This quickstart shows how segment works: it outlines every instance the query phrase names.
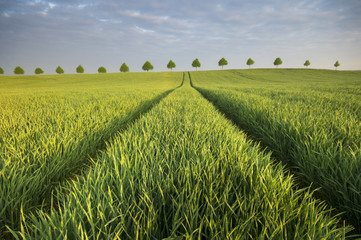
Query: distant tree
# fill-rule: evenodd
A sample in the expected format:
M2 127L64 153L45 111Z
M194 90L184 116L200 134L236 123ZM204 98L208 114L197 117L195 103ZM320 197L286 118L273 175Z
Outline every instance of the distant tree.
M45 72L40 68L36 68L34 72L36 74L41 74Z
M143 66L142 68L143 70L148 72L149 70L153 70L153 68L152 64L148 61L146 61Z
M282 64L283 63L281 59L279 58L280 57L276 58L273 64L278 68L278 66Z
M228 63L226 59L225 58L221 58L218 63L218 65L222 67L222 71L223 70L223 66L228 65Z
M19 66L17 66L14 70L14 74L24 74L24 70Z
M64 72L64 71L59 65L56 69L56 73L61 74L65 73Z
M246 61L248 62L246 63L249 67L250 69L252 64L253 65L255 62L250 58Z
M192 66L196 68L196 70L197 72L197 68L200 67L201 67L201 65L197 57L192 63Z
M0 74L4 74L4 70L0 67Z
M172 69L176 67L176 65L171 59L167 65L167 67L169 70L170 68L172 72Z
M120 68L120 72L129 72L129 67L125 64L127 63L123 63Z
M102 66L98 68L98 73L106 73L106 68Z
M309 60L306 60L304 64L304 66L308 67L309 65L310 67L310 63L311 64Z
M339 61L336 61L334 65L335 66L335 70L337 70L337 67L341 66L340 65Z
M80 65L76 68L76 72L79 73L84 73L84 68Z

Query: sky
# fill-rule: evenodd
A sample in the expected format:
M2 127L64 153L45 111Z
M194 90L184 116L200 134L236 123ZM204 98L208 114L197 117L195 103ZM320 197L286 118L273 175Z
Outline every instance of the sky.
M103 66L110 72L119 72L120 65L124 62L129 66L131 72L140 72L145 61L150 61L154 67L154 71L167 71L166 65L171 58L176 64L176 71L192 70L191 62L197 57L202 65L200 70L220 69L218 62L223 56L229 62L225 69L247 69L246 60L251 57L255 62L253 68L273 68L275 58L280 57L283 61L282 68L302 68L306 59L310 60L312 68L333 69L333 65L337 60L341 63L340 70L361 70L361 0L355 0L217 0L79 0L0 0L0 66L5 70L5 74L12 74L14 68L19 65L25 70L25 74L33 74L36 67L41 67L46 74L54 74L57 66L61 66L66 73L74 73L77 66L81 64L87 73L97 72L98 67Z

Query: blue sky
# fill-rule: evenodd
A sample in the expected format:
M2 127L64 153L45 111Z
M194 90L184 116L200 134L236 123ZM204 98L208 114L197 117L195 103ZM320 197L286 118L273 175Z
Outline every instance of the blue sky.
M55 68L59 65L68 73L74 73L77 65L81 64L87 73L96 72L99 66L105 66L109 72L117 72L122 63L126 62L131 71L141 71L141 67L146 60L150 61L154 67L154 71L165 71L167 63L171 58L177 65L176 70L192 70L191 63L196 57L202 64L201 70L218 69L218 60L224 56L229 63L226 69L235 68L247 68L246 61L250 56L255 62L254 68L272 68L275 57L282 57L282 68L296 68L303 67L304 60L309 59L313 68L332 68L337 59L341 64L340 69L361 69L361 0L297 0L233 0L221 1L209 0L205 1L175 0L131 0L126 1L104 0L0 0L0 66L10 75L16 65L21 65L27 74L33 74L35 67L42 67L46 74L55 74Z

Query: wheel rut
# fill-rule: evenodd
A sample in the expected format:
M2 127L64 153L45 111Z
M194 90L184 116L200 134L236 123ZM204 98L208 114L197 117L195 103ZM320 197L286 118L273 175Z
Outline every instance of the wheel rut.
M183 77L179 86L159 94L152 99L141 102L136 108L132 109L126 117L113 119L107 126L99 131L90 133L95 136L94 141L89 141L89 139L85 139L79 142L73 150L78 153L72 158L77 158L75 166L71 166L70 171L65 171L61 178L51 179L48 180L52 183L47 185L46 189L42 189L42 191L37 198L39 198L39 201L28 208L21 205L21 210L25 216L35 212L40 206L43 210L52 207L50 206L57 207L57 205L52 202L53 200L52 192L70 180L75 178L81 175L95 163L100 152L104 151L115 136L119 133L129 128L135 122L145 114L147 113L166 97L176 89L184 85L184 72ZM21 226L18 224L7 224L0 219L0 239L13 239L8 230L16 230ZM45 161L50 161L57 156L51 156ZM16 216L20 218L20 211L19 213L12 213ZM20 223L20 219L15 222Z
M315 186L312 182L306 181L304 177L300 171L299 173L297 166L291 162L289 155L285 156L282 152L277 151L273 146L265 142L250 129L244 126L238 121L236 116L224 106L218 103L216 99L209 97L204 90L198 87L194 86L191 76L189 71L188 74L190 81L190 85L196 90L208 101L226 118L230 121L241 131L245 133L250 140L257 142L263 151L270 153L276 165L280 163L284 166L286 170L285 175L292 175L295 183L295 190L303 188L307 188L314 192L313 196L321 202L327 202L329 207L333 209L330 210L332 216L339 217L343 219L346 223L354 227L354 229L349 236L350 239L358 239L361 235L361 230L356 227L358 223L350 219L344 215L344 211L335 207L330 203L329 199L319 192L319 186Z

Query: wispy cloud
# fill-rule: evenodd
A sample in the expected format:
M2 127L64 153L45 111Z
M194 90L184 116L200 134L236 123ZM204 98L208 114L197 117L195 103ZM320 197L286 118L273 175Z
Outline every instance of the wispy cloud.
M0 0L0 9L1 53L0 65L11 68L15 64L31 65L35 62L43 62L57 65L61 61L69 65L76 65L80 61L87 61L89 66L96 65L98 60L111 65L114 60L121 56L135 65L140 66L142 57L151 59L160 65L170 57L184 61L176 63L179 68L187 69L190 59L197 57L209 61L202 64L205 68L215 68L218 56L228 56L230 67L239 67L244 59L251 56L257 57L256 66L265 67L272 67L272 58L281 55L286 59L284 66L296 67L299 61L313 57L319 61L319 67L327 67L332 59L338 58L351 68L361 68L361 48L358 44L361 40L361 1L357 0L340 1L332 0L304 0L296 1L276 0L271 2L266 0L252 1L254 0L198 1L182 0L174 1L156 0L148 1L142 0L128 1L102 0L32 0L10 1ZM164 70L166 66L162 66L159 70Z
M153 30L145 29L138 26L135 26L136 29L140 31L138 32L145 33L153 33L156 31Z

